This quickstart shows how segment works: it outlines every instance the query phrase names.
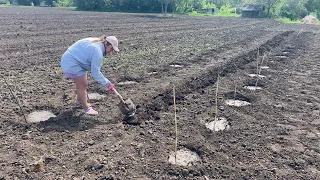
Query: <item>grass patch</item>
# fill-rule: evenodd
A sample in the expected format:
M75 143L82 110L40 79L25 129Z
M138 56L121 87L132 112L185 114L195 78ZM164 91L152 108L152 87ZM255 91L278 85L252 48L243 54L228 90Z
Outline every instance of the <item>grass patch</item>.
M220 12L216 14L205 14L199 13L195 11L188 13L189 16L201 16L199 17L204 16L209 16L224 17L238 17L242 16L240 14L232 13L227 13L223 12L225 13L220 13Z
M276 19L276 20L283 23L296 24L301 24L301 21L299 20L293 20L293 21L288 18L280 18Z
M0 7L10 7L11 5L4 4L0 4Z
M219 14L215 14L212 16L225 17L240 17L241 15L242 14L230 13L217 13Z

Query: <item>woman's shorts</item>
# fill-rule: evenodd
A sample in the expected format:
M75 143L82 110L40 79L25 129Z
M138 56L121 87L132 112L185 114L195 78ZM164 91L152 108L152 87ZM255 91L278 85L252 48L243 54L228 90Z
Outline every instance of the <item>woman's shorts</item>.
M87 75L85 74L81 75L77 75L65 72L64 71L65 76L68 80L69 77L70 79L77 78L81 78Z

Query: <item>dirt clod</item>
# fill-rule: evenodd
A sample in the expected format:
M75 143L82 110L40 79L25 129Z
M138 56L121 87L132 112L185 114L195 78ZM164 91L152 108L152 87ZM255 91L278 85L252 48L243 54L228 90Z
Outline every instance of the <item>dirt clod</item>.
M45 164L43 159L41 157L41 159L31 164L30 165L32 171L34 172L38 172L45 171Z

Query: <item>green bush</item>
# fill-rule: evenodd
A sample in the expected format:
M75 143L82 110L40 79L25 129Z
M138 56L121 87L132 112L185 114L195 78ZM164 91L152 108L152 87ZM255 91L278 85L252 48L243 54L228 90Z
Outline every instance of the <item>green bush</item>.
M10 1L6 0L0 0L0 4L5 4Z
M233 8L229 5L223 5L220 9L218 14L215 15L218 16L227 16L238 17L241 15L236 14L236 8Z
M31 6L31 1L29 0L17 0L17 2L19 5L30 6Z
M106 9L106 5L107 5L105 1L103 0L75 0L75 2L74 2L77 8L77 9L82 10L89 10L89 11L93 10L97 10L99 11L104 10Z
M234 13L236 12L236 8L233 8L229 5L224 5L220 8L219 13L223 14L227 14Z
M293 21L293 20L297 20L302 18L308 15L308 11L306 7L304 5L302 1L298 1L298 2L294 0L287 0L287 3L283 4L283 5L280 10L280 16L283 17L288 18Z
M197 12L197 11L193 11L187 14L190 16L209 16L209 14L203 14Z
M61 7L73 7L74 5L74 1L72 0L60 0L54 4L56 5L54 6Z
M278 18L277 21L285 23L294 24L300 24L301 23L300 20L292 20L289 18Z

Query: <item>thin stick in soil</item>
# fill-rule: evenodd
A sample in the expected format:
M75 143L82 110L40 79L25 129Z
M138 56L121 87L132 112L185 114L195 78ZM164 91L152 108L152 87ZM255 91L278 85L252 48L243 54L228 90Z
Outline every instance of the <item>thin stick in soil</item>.
M18 105L22 114L23 114L24 119L27 124L28 124L27 119L24 112L22 107L19 102L19 101L16 96L15 96L8 83L6 79L3 75L1 75L5 82L5 83L7 86L11 94L16 101L16 102Z
M175 155L175 163L176 165L177 153L178 137L178 133L177 122L177 116L176 111L177 113L176 108L176 99L175 86L173 86L173 95L174 109L174 113L175 129L175 145L174 149Z
M216 127L216 123L218 115L218 94L219 84L219 80L220 76L218 74L216 86L215 102L215 114L214 125L214 129Z
M236 96L237 88L237 82L235 82L234 96L234 102L236 100Z
M257 69L255 70L257 70L256 74L258 74L259 70L259 47L257 53L257 59L256 57L257 61L257 64L256 65Z
M260 69L257 62L257 69L259 69L259 71L257 73L257 77L255 85L256 88L258 85L259 77L261 73L261 69L262 71L261 67L263 64L264 60L267 55L267 54L266 52L263 56L263 57L260 64Z

